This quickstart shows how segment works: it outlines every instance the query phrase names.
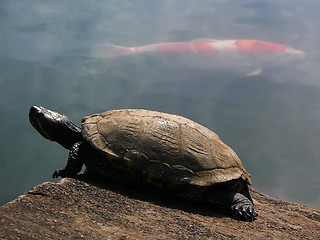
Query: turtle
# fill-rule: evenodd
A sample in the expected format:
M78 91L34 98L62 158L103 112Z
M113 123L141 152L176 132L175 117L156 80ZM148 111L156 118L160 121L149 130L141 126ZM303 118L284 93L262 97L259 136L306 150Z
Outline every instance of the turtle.
M107 111L82 118L80 128L66 116L40 106L31 106L29 113L29 120L33 127L45 138L58 143L69 150L68 160L65 167L54 171L52 178L65 177L75 177L81 170L83 165L87 166L85 173L92 173L128 184L135 185L156 191L163 190L183 198L211 204L213 209L221 210L236 219L246 221L253 221L258 215L249 192L249 186L251 182L251 176L244 168L237 154L227 145L223 142L217 134L205 127L185 117L156 111L140 109L123 109Z

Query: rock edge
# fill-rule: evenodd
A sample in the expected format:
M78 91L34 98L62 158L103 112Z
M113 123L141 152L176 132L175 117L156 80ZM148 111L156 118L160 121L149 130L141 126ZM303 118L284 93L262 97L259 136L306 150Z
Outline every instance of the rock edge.
M65 178L58 183L46 182L33 188L16 199L0 207L0 239L231 239L320 239L320 210L313 209L299 204L274 199L251 189L251 194L254 200L259 216L254 222L248 222L238 221L213 210L210 205L196 203L158 193L150 193L120 185L113 182L106 182L81 175L77 179Z

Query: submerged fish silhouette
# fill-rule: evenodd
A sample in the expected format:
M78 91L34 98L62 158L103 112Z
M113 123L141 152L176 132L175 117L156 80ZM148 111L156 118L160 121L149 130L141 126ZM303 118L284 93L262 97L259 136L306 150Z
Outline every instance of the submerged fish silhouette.
M257 40L250 40L246 39L232 40L197 39L190 42L175 42L159 43L136 47L128 47L106 44L95 45L91 50L91 56L101 58L113 58L123 56L133 55L137 56L150 55L163 58L167 61L172 59L174 63L184 64L198 68L203 68L226 69L235 68L243 72L248 76L259 74L263 68L275 66L280 66L294 60L300 60L305 58L305 52L281 44Z

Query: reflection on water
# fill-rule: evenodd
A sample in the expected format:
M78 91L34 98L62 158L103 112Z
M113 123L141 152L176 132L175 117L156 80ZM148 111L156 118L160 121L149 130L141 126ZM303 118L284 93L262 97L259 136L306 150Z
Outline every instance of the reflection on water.
M320 135L320 121L319 47L318 10L320 4L316 1L231 1L181 1L157 1L139 0L127 2L111 1L78 1L52 2L47 1L28 3L12 0L0 2L1 45L0 52L0 112L2 117L0 158L2 165L0 172L1 204L13 199L33 186L49 179L54 169L62 167L66 163L67 152L56 144L43 139L28 123L28 110L31 105L42 105L65 114L79 124L82 116L111 109L124 108L145 108L183 115L204 125L218 133L221 138L237 152L246 168L251 174L255 188L272 196L308 205L316 208L320 207L319 151ZM200 68L170 64L152 56L146 56L141 58L127 57L113 61L76 54L73 49L83 49L103 43L127 46L138 46L161 42L183 42L202 37L218 39L256 39L284 44L303 51L308 55L304 61L286 65L266 67L260 75L246 76L235 71L231 65L228 69Z

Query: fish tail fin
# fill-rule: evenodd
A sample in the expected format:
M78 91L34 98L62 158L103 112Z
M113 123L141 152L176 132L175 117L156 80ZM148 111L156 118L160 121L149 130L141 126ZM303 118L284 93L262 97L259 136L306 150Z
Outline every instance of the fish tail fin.
M91 55L92 57L101 58L110 58L128 54L130 53L130 48L128 48L116 45L108 44L98 44L91 47Z

